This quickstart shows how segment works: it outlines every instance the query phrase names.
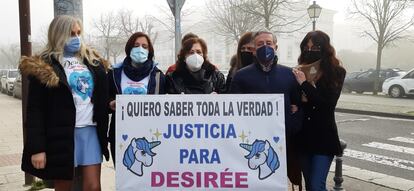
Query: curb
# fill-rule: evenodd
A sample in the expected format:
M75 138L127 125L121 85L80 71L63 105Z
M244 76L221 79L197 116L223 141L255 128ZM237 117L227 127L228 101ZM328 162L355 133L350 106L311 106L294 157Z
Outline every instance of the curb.
M349 113L353 114L370 115L379 116L384 117L397 118L405 119L414 120L414 116L412 115L403 114L395 113L390 113L371 111L358 110L352 109L341 108L337 108L336 107L335 112Z

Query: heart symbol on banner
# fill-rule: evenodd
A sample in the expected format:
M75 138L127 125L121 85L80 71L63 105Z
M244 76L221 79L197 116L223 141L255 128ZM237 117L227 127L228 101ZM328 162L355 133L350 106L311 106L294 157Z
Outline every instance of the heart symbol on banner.
M128 135L124 134L123 136L122 134L122 138L125 142L128 138Z
M273 137L274 142L277 143L278 143L279 139L279 137Z

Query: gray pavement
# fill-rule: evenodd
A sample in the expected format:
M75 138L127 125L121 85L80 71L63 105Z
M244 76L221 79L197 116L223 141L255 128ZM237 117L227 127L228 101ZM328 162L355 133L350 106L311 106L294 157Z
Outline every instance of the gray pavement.
M22 149L22 142L21 101L13 98L4 94L0 94L0 181L0 191L13 191L28 190L31 186L24 186L24 174L20 169L20 164ZM385 97L379 97L363 95L343 94L338 103L338 108L353 111L368 111L365 113L376 112L402 115L405 116L414 116L414 99L393 99ZM360 180L360 179L348 177L345 172L343 187L346 190L358 191L377 190L381 191L402 190L400 189L394 189L390 186L377 184L373 181ZM115 173L111 161L103 163L101 180L102 184L102 190L115 190ZM327 182L329 190L334 187L333 175L333 170L331 170ZM43 189L47 191L52 189Z
M0 191L21 191L30 189L30 186L24 186L24 173L20 170L21 159L21 155L23 147L22 130L22 107L21 100L0 93L0 165ZM102 190L115 190L115 175L112 163L112 161L102 163L102 173L101 178L102 186ZM42 189L45 190L53 190L51 189Z
M361 114L374 115L386 117L394 117L410 119L414 119L414 98L391 98L383 95L377 96L370 95L364 94L342 94L338 102L336 111Z

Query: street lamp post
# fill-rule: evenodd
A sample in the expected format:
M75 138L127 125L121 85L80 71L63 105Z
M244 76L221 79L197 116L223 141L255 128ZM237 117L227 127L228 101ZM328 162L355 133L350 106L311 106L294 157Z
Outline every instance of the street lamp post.
M322 8L317 4L316 5L316 1L313 1L313 4L309 6L309 8L307 9L309 17L312 19L313 27L313 31L315 31L316 19L319 18Z

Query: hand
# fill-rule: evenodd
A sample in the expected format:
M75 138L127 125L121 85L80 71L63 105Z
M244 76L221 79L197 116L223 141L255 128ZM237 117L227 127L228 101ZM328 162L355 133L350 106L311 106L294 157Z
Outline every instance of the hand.
M31 160L32 164L35 169L44 169L46 164L46 154L45 152L41 152L41 153L34 154L31 156Z
M116 105L116 101L114 100L110 102L109 104L110 110L111 108L114 112L115 111Z
M292 71L297 81L301 86L303 82L306 81L306 77L304 73L298 69L294 68L293 67Z
M298 106L296 105L291 105L291 113L293 114L297 112L298 110Z

